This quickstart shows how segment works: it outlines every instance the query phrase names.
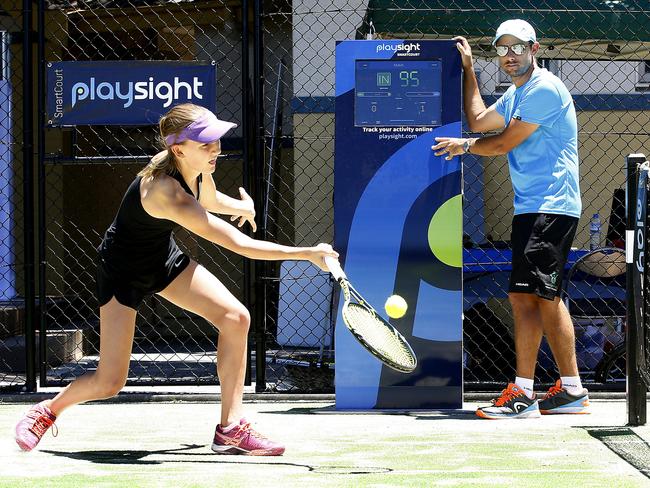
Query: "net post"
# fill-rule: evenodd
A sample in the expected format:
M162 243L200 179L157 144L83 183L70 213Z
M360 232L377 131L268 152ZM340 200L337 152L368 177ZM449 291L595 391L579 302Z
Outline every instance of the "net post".
M634 426L645 425L646 421L646 388L638 369L638 328L641 324L636 323L634 288L633 282L634 276L633 250L634 246L635 220L637 200L638 167L647 160L644 154L631 154L626 157L626 283L626 361L627 383L627 403L628 425Z

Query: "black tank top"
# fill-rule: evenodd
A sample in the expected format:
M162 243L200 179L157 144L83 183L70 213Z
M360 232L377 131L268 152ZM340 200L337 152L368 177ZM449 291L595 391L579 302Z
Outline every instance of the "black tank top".
M127 189L114 220L106 232L103 240L98 250L105 261L114 272L131 275L154 272L164 266L169 256L179 250L173 237L173 231L180 226L171 220L153 217L146 212L142 205L140 191L141 176L137 176ZM190 195L194 195L179 172L175 172L169 175L177 180L183 189ZM200 196L202 175L198 176L198 184L197 201Z

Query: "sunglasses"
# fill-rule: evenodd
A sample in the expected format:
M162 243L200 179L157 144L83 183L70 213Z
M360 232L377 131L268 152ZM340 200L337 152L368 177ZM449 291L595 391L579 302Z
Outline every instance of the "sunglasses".
M495 47L496 52L499 57L503 57L507 55L510 49L514 55L522 55L526 50L527 45L522 43L520 44L515 44L510 46L504 45L499 45Z

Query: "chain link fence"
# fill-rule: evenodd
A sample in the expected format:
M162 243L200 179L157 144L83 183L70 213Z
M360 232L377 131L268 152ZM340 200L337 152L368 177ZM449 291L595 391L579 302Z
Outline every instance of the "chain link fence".
M242 2L238 1L40 0L39 61L172 60L215 62L217 69L217 114L241 124L223 143L225 156L214 175L220 191L235 196L240 185L255 193L259 228L257 236L285 244L304 245L333 241L334 52L335 40L375 38L396 39L448 39L459 34L467 37L474 51L481 92L488 105L506 90L510 81L500 72L490 42L500 21L517 17L531 21L541 42L538 63L561 78L573 95L578 113L583 211L566 275L564 297L575 322L579 368L585 381L595 387L624 389L624 267L619 250L624 246L624 155L648 148L648 115L650 10L642 2L526 1L501 2L475 1L366 0ZM129 183L156 148L154 127L90 126L51 128L43 118L43 91L38 96L38 262L38 367L41 385L62 385L98 364L98 322L94 280L96 249ZM211 271L253 312L250 371L259 392L334 392L333 285L327 275L299 262L249 263L183 231L176 240L192 256ZM513 321L507 298L513 196L505 158L464 157L464 359L466 389L491 389L512 379L514 371ZM0 147L4 168L0 175L0 231L9 235L7 251L0 252L0 291L3 307L0 323L0 387L25 385L22 254L23 250L22 114L19 108L25 85L17 36L2 44L4 91L0 91ZM129 378L129 384L182 384L215 383L216 331L208 324L152 296L140 308ZM557 376L547 344L542 344L536 381L548 384ZM22 4L18 2L0 16L3 32L20 33ZM608 248L589 255L590 248Z

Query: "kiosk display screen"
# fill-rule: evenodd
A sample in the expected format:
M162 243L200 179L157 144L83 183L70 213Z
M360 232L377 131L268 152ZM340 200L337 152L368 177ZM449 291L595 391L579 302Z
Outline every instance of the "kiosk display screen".
M441 126L441 98L442 62L438 60L403 61L390 59L391 60L356 60L355 75L355 105L354 110L355 126Z

